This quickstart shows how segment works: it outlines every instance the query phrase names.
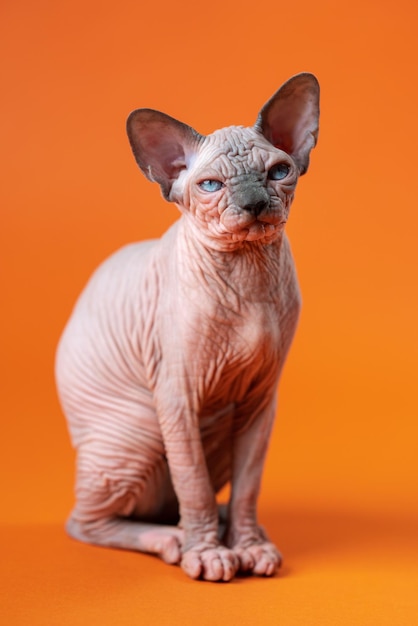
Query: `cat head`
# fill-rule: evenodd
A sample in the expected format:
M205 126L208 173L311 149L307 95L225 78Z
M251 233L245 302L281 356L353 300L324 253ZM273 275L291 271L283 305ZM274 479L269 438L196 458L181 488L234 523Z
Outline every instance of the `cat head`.
M317 142L319 115L319 83L312 74L301 73L288 80L262 108L254 126L248 128L236 126L226 127L206 136L201 135L189 126L161 112L149 109L138 109L130 114L127 124L127 132L136 161L147 178L160 184L163 195L169 201L175 202L183 213L192 217L199 229L203 229L212 241L238 243L256 241L267 244L276 239L286 223L298 178L308 170L310 152Z

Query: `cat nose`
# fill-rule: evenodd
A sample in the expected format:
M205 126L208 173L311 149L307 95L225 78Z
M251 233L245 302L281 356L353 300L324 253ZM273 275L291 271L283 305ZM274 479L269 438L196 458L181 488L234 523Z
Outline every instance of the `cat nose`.
M259 173L250 172L237 178L232 187L232 203L242 211L250 214L256 217L270 205L270 196Z
M267 200L263 199L256 202L250 202L246 204L244 204L241 208L245 211L250 213L255 216L257 216L264 210L269 206L269 202Z

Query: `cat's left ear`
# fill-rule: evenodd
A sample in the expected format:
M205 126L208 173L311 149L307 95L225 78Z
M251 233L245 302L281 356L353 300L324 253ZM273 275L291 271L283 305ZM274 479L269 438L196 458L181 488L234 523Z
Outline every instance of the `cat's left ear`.
M316 145L319 125L319 84L315 76L309 73L301 73L288 80L261 109L255 127L260 132L264 135L266 139L276 147L284 151L292 157L298 166L301 175L306 172L309 164L309 157L311 149Z

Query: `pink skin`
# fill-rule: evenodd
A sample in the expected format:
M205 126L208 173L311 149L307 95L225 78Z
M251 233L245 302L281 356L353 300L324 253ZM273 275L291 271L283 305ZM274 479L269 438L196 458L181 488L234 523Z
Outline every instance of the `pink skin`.
M176 203L183 215L161 239L125 246L99 267L82 293L60 341L56 366L58 390L77 454L76 504L67 525L68 533L81 541L156 554L168 563L178 563L191 578L230 581L238 571L270 576L280 567L281 555L257 523L257 501L264 461L275 412L277 382L296 327L300 298L290 247L284 231L298 177L307 170L310 149L315 146L318 124L318 83L311 74L300 74L289 80L263 108L254 128L229 127L203 138L187 126L159 112L143 109L133 112L128 121L128 134L137 162L147 177L159 183L166 198ZM215 494L230 480L232 493L226 510L219 514Z

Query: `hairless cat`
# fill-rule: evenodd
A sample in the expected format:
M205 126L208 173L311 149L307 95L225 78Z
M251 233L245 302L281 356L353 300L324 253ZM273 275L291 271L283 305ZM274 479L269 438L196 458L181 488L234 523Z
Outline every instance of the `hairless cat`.
M89 543L156 554L168 563L179 564L191 578L229 582L237 572L271 576L280 568L281 556L257 521L257 501L265 456L276 409L276 385L297 324L300 297L291 251L284 230L299 175L305 174L318 133L319 85L313 74L301 73L288 80L263 107L253 127L231 126L205 136L167 115L151 109L137 109L128 117L127 132L137 163L147 178L160 184L165 199L175 202L183 215L160 239L127 245L105 261L94 274L77 303L59 344L56 365L58 390L77 455L76 502L66 528L72 537ZM221 517L215 494L230 481L230 500Z

